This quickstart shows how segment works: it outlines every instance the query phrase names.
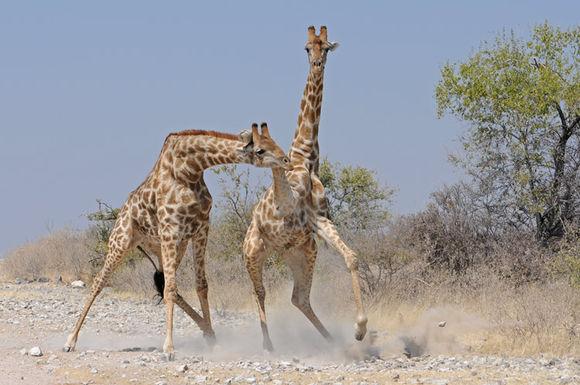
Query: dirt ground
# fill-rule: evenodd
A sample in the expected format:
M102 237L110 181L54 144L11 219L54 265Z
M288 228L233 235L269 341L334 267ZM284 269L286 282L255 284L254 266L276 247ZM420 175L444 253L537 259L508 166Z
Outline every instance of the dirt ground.
M384 332L376 334L377 338L371 343L368 337L361 343L353 341L351 326L347 322L330 326L337 341L331 345L324 341L297 311L282 312L272 308L270 325L276 352L268 355L262 351L259 326L254 313L215 313L213 318L219 344L213 349L207 347L195 325L180 310L176 310L174 334L176 361L167 362L161 350L165 334L164 307L154 299L139 300L125 297L107 290L97 299L81 332L75 353L65 353L61 349L80 311L87 290L49 283L0 283L0 384L142 384L159 385L182 384L370 384L580 384L580 357L519 357L485 356L467 353L426 354L408 358L404 353L413 350L413 341L400 336L393 337ZM29 354L32 347L40 347L43 356L36 357ZM446 325L447 330L452 330L453 325Z

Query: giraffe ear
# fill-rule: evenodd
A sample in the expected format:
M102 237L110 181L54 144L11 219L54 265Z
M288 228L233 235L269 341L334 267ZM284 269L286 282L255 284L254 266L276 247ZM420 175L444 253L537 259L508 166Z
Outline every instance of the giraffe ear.
M337 48L339 47L339 43L337 42L329 42L327 43L328 45L328 49L329 51L333 51Z
M240 140L244 145L243 151L247 152L252 150L254 144L252 131L248 130L243 130L239 135Z

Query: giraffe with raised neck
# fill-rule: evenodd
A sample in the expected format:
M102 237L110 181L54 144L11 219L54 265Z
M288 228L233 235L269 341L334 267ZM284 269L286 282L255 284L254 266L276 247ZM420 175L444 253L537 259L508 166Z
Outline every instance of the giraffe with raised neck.
M174 359L173 330L173 309L175 304L182 308L201 329L208 343L213 343L215 336L211 323L208 299L208 287L205 272L205 253L212 199L203 178L203 170L217 165L246 163L259 167L278 168L289 168L289 159L271 137L268 130L258 131L258 125L253 123L251 131L245 130L238 135L210 131L190 130L169 134L166 138L159 156L152 170L141 185L131 193L119 213L108 242L108 250L103 267L95 277L81 314L64 347L65 352L74 350L82 324L94 300L102 290L113 272L131 249L138 247L158 256L162 283L162 296L166 306L166 337L163 348L169 359ZM201 315L188 304L178 292L176 282L176 271L190 240L192 245L196 278L196 290L200 301Z
M253 283L255 300L258 306L264 349L271 351L273 347L266 320L265 301L265 290L262 279L263 263L270 254L275 253L281 255L292 271L294 282L292 302L311 322L324 338L331 341L331 336L313 310L310 303L310 293L314 268L317 255L317 247L314 234L318 235L343 256L351 275L354 298L357 309L357 317L355 327L355 339L362 340L366 333L367 318L363 307L356 254L342 241L334 225L328 217L324 189L316 174L318 167L318 144L317 137L321 106L324 69L327 53L336 48L338 44L327 41L327 27L321 27L320 36L316 35L314 27L309 27L306 48L310 65L307 82L301 102L296 132L290 154L291 170L272 169L273 177L273 184L264 194L254 209L251 222L244 241L243 248L246 267Z

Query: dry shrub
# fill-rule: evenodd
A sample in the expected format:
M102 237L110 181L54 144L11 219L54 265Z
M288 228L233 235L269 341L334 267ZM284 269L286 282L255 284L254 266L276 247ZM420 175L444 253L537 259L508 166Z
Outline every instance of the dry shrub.
M569 240L550 249L538 245L533 236L522 232L506 233L483 242L467 234L457 234L461 239L443 246L441 253L451 252L453 257L437 254L440 260L434 259L432 237L417 238L417 225L446 230L438 233L440 244L454 235L449 226L440 226L441 222L417 222L417 215L393 221L382 238L360 232L347 235L349 242L359 253L362 280L364 285L371 327L388 332L391 343L395 340L399 343L412 341L414 348L437 355L442 352L470 351L499 354L535 354L539 353L576 354L580 351L580 330L578 320L580 312L580 290L573 285L576 269L578 240ZM324 283L314 288L323 292L340 292L340 296L327 295L325 309L332 309L337 316L354 315L354 304L347 294L349 277L335 268L342 262L334 257L334 263L325 262ZM449 323L444 331L435 325L444 319ZM331 289L323 289L321 285L329 285ZM560 261L557 268L553 268L555 261Z
M36 241L28 243L9 252L1 263L2 275L10 279L18 278L30 280L45 278L56 280L60 276L63 280L68 282L78 279L88 280L95 273L92 262L93 258L92 248L93 238L89 232L82 232L64 229L52 233Z
M443 270L426 273L418 267L403 269L371 301L367 301L371 328L387 332L390 339L411 338L427 352L433 354L462 352L527 355L540 353L563 354L578 354L580 350L580 330L579 326L580 302L580 292L563 280L551 282L531 282L517 286L497 275L494 269L479 265L458 276ZM443 331L436 327L439 321L447 321L447 325ZM437 335L441 340L435 341ZM448 350L441 352L442 347Z

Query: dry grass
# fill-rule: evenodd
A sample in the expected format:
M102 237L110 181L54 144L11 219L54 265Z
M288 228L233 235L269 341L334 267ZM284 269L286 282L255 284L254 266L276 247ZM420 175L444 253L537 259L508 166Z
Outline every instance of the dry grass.
M60 276L66 283L78 279L88 280L95 273L92 262L93 254L91 249L92 239L90 232L80 232L64 229L52 233L36 241L28 243L9 252L1 262L0 276L11 279L19 278L29 280L44 278L55 280Z
M498 272L498 268L480 264L473 265L460 275L441 269L425 269L425 263L419 258L405 258L372 295L366 298L371 328L384 333L385 349L401 349L395 344L411 340L425 352L434 354L470 351L481 353L524 355L543 353L580 355L580 291L563 278L553 277L549 280L513 281ZM0 274L9 280L18 277L32 280L42 277L56 279L60 274L66 282L80 278L88 282L94 271L91 262L92 238L88 234L62 230L10 252L0 267ZM322 247L319 254L312 292L313 306L324 320L353 320L355 309L351 295L350 278L341 258ZM210 289L210 302L214 310L222 314L239 311L255 311L251 285L241 258L221 258L215 255L210 247L207 260L207 273ZM146 297L151 298L155 293L152 276L153 268L147 260L132 260L116 273L111 284L121 295ZM272 263L264 273L269 308L278 307L290 307L291 277L283 264ZM184 259L178 275L180 291L196 305L195 282L192 259L189 253ZM435 324L444 320L448 323L443 330Z

